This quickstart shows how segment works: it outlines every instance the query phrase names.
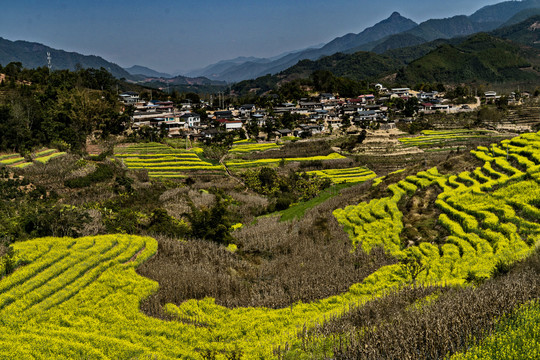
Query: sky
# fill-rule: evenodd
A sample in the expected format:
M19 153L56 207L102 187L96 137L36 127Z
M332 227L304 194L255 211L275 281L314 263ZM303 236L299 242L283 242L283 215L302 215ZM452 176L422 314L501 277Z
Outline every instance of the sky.
M143 65L156 70L176 74L203 67L215 62L240 56L271 57L287 51L298 50L330 41L336 37L351 33L358 33L391 15L394 10L418 23L433 18L444 18L456 15L469 15L484 6L497 3L503 0L429 0L274 0L270 1L246 0L67 0L6 0L1 3L0 20L0 37L13 41L18 40L35 41L57 49L78 52L87 55L98 55L121 66Z

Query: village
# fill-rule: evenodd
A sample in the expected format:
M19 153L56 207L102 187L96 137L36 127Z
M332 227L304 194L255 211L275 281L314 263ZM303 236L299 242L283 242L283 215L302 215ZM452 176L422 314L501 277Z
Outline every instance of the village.
M342 98L332 93L321 93L309 98L303 98L296 102L281 102L269 107L258 107L254 104L232 105L226 106L220 101L221 108L212 108L210 103L206 101L195 103L187 100L178 105L170 101L150 100L144 101L137 92L123 92L119 97L125 107L132 106L131 129L136 130L146 126L166 130L168 137L188 137L198 140L212 140L217 134L237 130L246 132L259 140L271 140L287 136L305 138L321 134L332 134L338 132L354 135L364 129L376 129L384 130L395 129L398 122L410 122L419 116L437 113L453 114L474 111L483 104L494 102L502 98L494 91L486 91L481 97L477 96L471 97L473 104L457 104L446 98L444 92L432 91L428 92L411 90L410 88L397 88L387 89L380 84L375 84L377 93L373 94L361 95L355 98ZM504 98L509 105L518 105L530 94L524 93L517 95L513 92ZM290 128L277 126L282 124L275 120L286 115L293 115L294 122L289 122ZM200 114L194 110L204 109L206 119L202 119Z

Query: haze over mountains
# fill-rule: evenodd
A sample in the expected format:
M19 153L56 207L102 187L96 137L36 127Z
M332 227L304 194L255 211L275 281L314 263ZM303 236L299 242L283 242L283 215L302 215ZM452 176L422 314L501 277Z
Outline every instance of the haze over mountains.
M437 39L448 39L465 36L480 32L486 32L525 20L530 16L540 13L540 0L525 0L523 1L508 1L484 7L469 16L462 15L443 19L431 19L418 24L394 11L389 17L357 34L347 34L315 47L289 52L268 58L244 57L221 61L198 70L194 70L175 77L168 83L193 84L220 84L256 78L268 74L275 74L294 66L301 60L315 60L338 53L352 54L358 51L369 51L380 54L397 49L425 44ZM86 55L54 49L41 44L23 41L10 41L0 37L0 64L19 61L26 67L31 68L47 65L47 52L51 52L53 69L67 69L74 70L78 64L84 68L105 68L118 78L144 82L148 79L171 79L173 75L157 71L144 66L138 65L125 69L98 56Z
M483 31L489 31L503 25L515 15L521 12L524 14L532 8L540 8L540 0L526 0L524 1L508 1L484 7L469 16L462 15L444 19L431 19L419 24L395 12L388 18L357 34L349 34L335 39L320 48L296 52L272 61L260 62L247 61L242 63L235 62L233 66L223 67L223 62L206 67L202 73L192 72L190 76L198 75L230 82L234 82L254 78L268 74L274 74L295 65L299 61L305 59L316 60L324 56L332 55L338 52L353 53L357 51L373 51L379 53L392 49L421 44L437 39L446 39L458 36L464 36Z
M98 56L88 55L83 55L78 53L55 49L39 43L23 41L11 41L0 37L0 64L5 65L11 62L21 62L24 67L29 68L35 68L47 65L47 53L51 53L53 68L54 70L63 69L75 70L78 63L84 68L94 68L98 69L102 67L109 71L112 75L118 78L127 78L131 75L121 67Z
M220 68L220 62L215 67L211 66L207 67L204 72L198 75L205 76L214 79L218 79L233 82L258 77L270 73L276 73L296 64L298 61L306 59L313 60L339 52L343 52L360 45L378 40L386 36L402 32L410 29L417 25L415 22L409 19L403 17L395 11L390 17L365 30L358 34L349 34L335 39L318 49L310 49L298 52L292 53L272 61L261 61L257 62L249 61L225 68ZM195 72L190 75L197 75Z
M232 86L232 90L239 95L254 94L261 95L271 90L276 90L279 84L300 79L330 78L335 77L339 79L329 81L335 89L344 84L337 92L346 91L352 86L351 81L361 84L387 81L399 86L411 86L415 84L428 83L458 84L465 83L514 83L529 84L535 87L540 81L540 15L536 15L517 24L497 29L487 33L478 33L463 37L455 37L451 39L439 39L417 45L390 50L380 54L373 52L360 51L350 54L338 53L315 60L302 60L295 65L277 74L263 76L256 79L238 82Z

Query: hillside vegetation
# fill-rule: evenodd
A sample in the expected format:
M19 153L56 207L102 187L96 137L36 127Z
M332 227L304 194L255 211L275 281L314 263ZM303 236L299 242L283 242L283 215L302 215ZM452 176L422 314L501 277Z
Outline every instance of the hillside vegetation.
M531 61L526 56L520 47L506 41L492 37L486 34L478 34L455 46L447 44L441 46L421 58L410 63L403 70L398 73L397 80L405 83L424 82L447 82L454 83L478 81L490 82L520 80L540 79L540 73L528 72L522 69L532 67Z
M293 75L303 77L307 77L312 73L319 70L329 70L336 76L345 77L357 81L369 79L376 79L396 71L400 64L395 60L389 57L369 52L359 52L349 55L340 53L330 56L324 57L316 61L306 60L301 61L297 64L281 73L282 76Z

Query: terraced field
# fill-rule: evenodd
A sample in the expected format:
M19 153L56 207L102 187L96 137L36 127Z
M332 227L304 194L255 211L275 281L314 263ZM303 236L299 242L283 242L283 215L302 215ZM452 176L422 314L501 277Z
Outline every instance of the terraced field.
M455 147L460 144L465 144L473 140L487 140L496 141L504 139L508 137L507 135L502 135L496 131L484 130L477 130L460 129L456 130L423 130L420 136L410 137L403 137L398 140L406 146L414 146L425 149L432 147Z
M120 159L131 169L147 169L150 177L169 178L180 178L184 177L188 174L195 172L202 174L223 174L224 170L223 166L204 161L199 157L196 149L190 150L184 150L174 149L166 145L157 143L148 143L146 144L137 144L124 147L116 147L114 151L116 157Z
M308 172L308 174L315 175L326 178L330 179L334 184L363 182L374 178L377 176L374 172L364 167L353 167L355 168L335 169L312 171Z
M492 359L536 359L540 358L540 340L538 336L540 332L540 304L537 302L533 302L520 308L513 317L502 319L498 325L497 331L485 339L479 345L472 347L468 352L456 354L452 359L457 360Z
M271 167L277 167L280 162L295 162L318 161L322 161L340 159L345 159L345 157L337 153L331 153L330 155L324 156L298 157L300 158L273 158L253 160L242 160L238 159L227 161L226 164L227 167L235 170L262 166Z
M245 142L241 143L235 143L229 151L230 154L241 154L255 152L281 148L281 145L274 143L254 143Z
M374 246L381 245L396 257L401 258L412 255L420 259L427 269L419 277L430 283L445 281L461 283L468 274L487 278L497 262L512 262L526 255L531 247L540 240L540 226L537 222L540 212L537 206L540 196L540 159L538 149L540 142L540 134L528 134L503 143L508 149L508 161L506 149L494 144L491 149L481 148L472 152L486 163L473 171L450 176L441 176L436 168L410 176L396 184L388 186L394 196L375 200L335 211L335 215L349 233L355 246L361 246L368 251ZM414 193L417 189L428 187L435 184L444 189L435 202L442 212L438 221L452 233L441 248L429 243L423 243L417 247L404 249L399 236L403 226L397 203L406 193Z
M471 277L486 278L498 263L508 263L527 256L540 240L540 134L527 134L501 144L479 149L473 153L485 162L482 167L452 175L441 175L436 168L420 172L388 187L392 195L336 210L334 214L350 236L353 246L360 246L369 251L378 244L395 257L415 261L381 267L362 282L351 286L348 292L310 303L295 303L284 309L252 308L227 308L216 305L213 299L190 300L178 306L167 304L165 310L176 317L178 321L163 321L147 317L138 310L139 302L157 289L158 284L137 275L134 269L156 252L157 244L154 239L124 235L81 238L48 238L16 243L17 261L24 265L0 281L0 358L70 359L75 358L102 359L155 358L164 359L191 358L195 359L276 358L275 349L302 345L296 334L306 328L347 311L354 305L359 305L394 288L415 282L435 284L463 284ZM402 244L400 234L404 226L398 203L405 195L436 185L442 189L435 202L441 211L438 221L451 233L439 245L424 242L417 246ZM523 312L526 325L538 314Z
M17 153L12 154L0 155L0 165L5 165L10 167L23 168L31 165L34 163L28 161ZM65 152L61 152L55 149L46 149L30 154L34 162L46 163L52 159L66 154Z

